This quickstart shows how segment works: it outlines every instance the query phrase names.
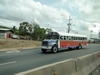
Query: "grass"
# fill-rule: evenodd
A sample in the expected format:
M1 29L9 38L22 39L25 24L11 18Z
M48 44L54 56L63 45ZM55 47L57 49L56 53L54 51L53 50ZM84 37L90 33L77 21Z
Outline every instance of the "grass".
M25 48L30 47L31 47L35 48L40 46L41 45L41 41L37 41L29 40L25 40L11 39L0 39L0 49L4 49L15 48L20 48L27 47Z

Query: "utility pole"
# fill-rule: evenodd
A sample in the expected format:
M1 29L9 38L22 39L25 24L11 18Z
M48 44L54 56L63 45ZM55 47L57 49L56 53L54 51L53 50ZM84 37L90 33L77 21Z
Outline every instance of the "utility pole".
M93 30L89 31L91 32L90 39L92 39L92 34Z
M69 15L68 24L67 23L68 27L68 34L70 32L70 28L71 24L70 21L72 20Z

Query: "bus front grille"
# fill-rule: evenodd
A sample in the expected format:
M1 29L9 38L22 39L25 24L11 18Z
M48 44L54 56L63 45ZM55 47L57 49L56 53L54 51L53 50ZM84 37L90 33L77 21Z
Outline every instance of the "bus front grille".
M42 46L48 46L48 41L43 41L42 44Z

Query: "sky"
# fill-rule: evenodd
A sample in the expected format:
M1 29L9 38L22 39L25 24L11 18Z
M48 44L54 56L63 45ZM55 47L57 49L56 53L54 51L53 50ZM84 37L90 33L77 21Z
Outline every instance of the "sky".
M98 0L0 0L0 25L11 27L15 26L18 27L20 23L26 21L30 23L34 22L38 23L40 27L45 28L52 28L53 31L62 32L67 32L68 30L68 25L67 25L69 21L68 20L70 15L70 19L71 26L70 33L74 33L83 34L88 36L88 38L90 38L91 30L93 30L92 35L93 38L98 38L98 34L100 26L100 16L99 18L100 12L100 1Z

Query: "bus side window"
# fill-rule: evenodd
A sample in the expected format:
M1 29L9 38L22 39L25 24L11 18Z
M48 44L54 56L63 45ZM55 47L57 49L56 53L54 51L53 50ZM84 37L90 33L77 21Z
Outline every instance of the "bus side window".
M72 36L72 40L75 40L75 38L76 37Z
M72 38L73 37L69 36L69 40L72 40Z
M81 37L79 37L79 40L81 40Z
M75 40L75 37L73 37L73 40Z
M78 37L76 37L76 40L78 40Z
M78 37L78 40L80 40L80 37Z
M76 39L77 41L77 36Z
M68 36L66 36L66 40L69 40Z
M81 40L84 40L82 38L81 36Z
M85 38L83 36L83 40L85 40Z
M64 40L64 37L62 36L60 36L60 40Z
M83 38L82 36L82 40L85 40Z
M85 40L88 40L86 39L88 38L84 37Z
M76 40L76 37L74 37L74 40Z
M78 40L80 40L80 37L78 37Z
M71 36L71 40L73 40L73 38L75 37Z
M87 41L87 38L86 39Z
M84 41L84 36L83 39Z
M64 40L67 40L67 36L64 36Z

